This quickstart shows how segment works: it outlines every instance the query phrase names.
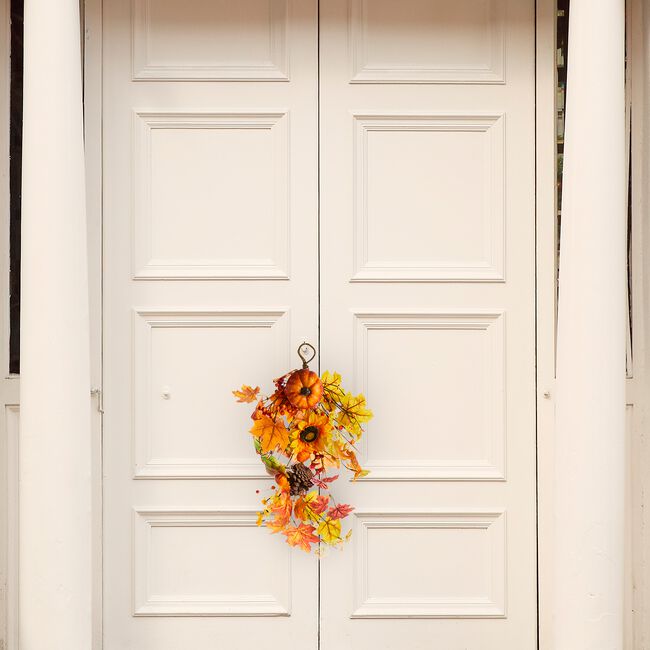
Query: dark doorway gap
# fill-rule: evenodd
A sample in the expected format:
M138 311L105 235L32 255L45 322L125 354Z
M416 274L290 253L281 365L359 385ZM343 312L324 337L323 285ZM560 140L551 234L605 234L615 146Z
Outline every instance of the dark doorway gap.
M24 0L11 0L10 100L9 179L10 218L9 225L10 266L9 271L9 327L9 373L18 374L20 370L20 283L21 247L21 205L22 159L23 95L23 34Z

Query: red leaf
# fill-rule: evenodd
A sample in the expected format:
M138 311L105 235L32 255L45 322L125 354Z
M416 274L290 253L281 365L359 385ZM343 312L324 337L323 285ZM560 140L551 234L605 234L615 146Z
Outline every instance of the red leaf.
M337 479L339 475L334 475L336 476L325 478L319 478L315 476L312 479L312 483L317 486L323 489L329 489L327 484L331 483Z
M327 516L333 520L342 519L348 516L355 508L347 504L340 504L336 506L329 509Z

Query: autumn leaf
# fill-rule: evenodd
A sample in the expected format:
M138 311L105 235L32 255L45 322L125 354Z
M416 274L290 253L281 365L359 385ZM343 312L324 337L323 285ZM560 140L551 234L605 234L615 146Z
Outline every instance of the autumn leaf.
M250 431L252 435L259 439L261 446L262 453L266 453L271 452L276 449L285 450L289 442L289 431L281 420L274 420L267 416L263 416L259 419L255 420L253 426Z
M329 518L324 518L318 527L317 531L322 541L330 545L338 544L341 540L340 534L341 532L341 524L340 520L336 520Z
M326 510L329 503L329 497L324 495L322 496L314 491L298 498L295 503L294 510L295 516L304 521L310 520L317 523L323 518L319 515Z
M266 526L270 530L272 534L276 534L285 530L286 530L286 524L289 522L284 522L283 520L276 518L268 520L265 524Z
M314 535L315 528L311 525L307 524L300 524L298 527L290 526L282 532L286 536L288 544L293 547L298 546L307 552L310 552L312 543L319 543L319 538Z
M312 483L316 486L322 489L328 489L328 484L334 482L339 476L338 474L331 477L322 478L322 479L316 476L312 477Z
M325 407L329 410L333 410L339 400L344 396L344 392L341 386L341 375L335 372L333 374L326 370L321 377L321 381L323 388L323 396L322 400Z
M336 414L335 420L337 424L343 427L356 438L360 438L363 432L361 425L371 419L373 415L371 411L366 408L366 402L365 397L361 394L356 396L346 392L337 404L338 410Z
M341 457L348 462L343 464L354 473L353 481L366 476L370 473L361 467L353 450L346 445L340 445L340 449Z
M296 500L294 507L294 513L296 517L302 521L318 521L318 516L309 508L305 502L303 497L301 497Z
M309 493L304 496L305 501L312 510L317 513L321 513L325 511L329 503L329 496L325 495L320 495L314 491Z
M255 448L267 470L272 475L279 473L284 474L286 471L286 466L278 461L275 457L270 454L264 454L262 451L262 446L260 440L255 437L254 442Z
M355 508L347 504L340 504L333 507L328 510L327 515L330 519L335 520L342 519L348 516Z
M273 515L272 519L266 522L266 526L274 533L282 531L289 523L291 516L293 506L290 494L281 491L272 498L268 511Z
M340 461L337 454L325 453L316 453L309 467L317 474L320 474L326 471L330 467L340 467Z
M238 402L243 403L250 403L256 400L260 390L259 386L253 389L253 388L247 385L243 385L240 390L231 391L236 398Z
M324 390L326 389L331 391L336 392L340 389L342 379L340 374L336 372L332 373L325 371L321 377L321 381L323 385Z

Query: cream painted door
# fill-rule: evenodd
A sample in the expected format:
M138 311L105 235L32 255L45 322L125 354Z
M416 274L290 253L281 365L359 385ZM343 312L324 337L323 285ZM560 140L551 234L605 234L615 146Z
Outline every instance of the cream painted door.
M321 649L532 650L536 645L535 369L534 186L534 0L328 0L320 4L321 264L321 367L352 377L356 390L364 392L376 417L368 425L363 452L368 478L339 488L340 498L357 506L352 547L321 561Z
M253 649L277 644L295 650L410 649L533 650L536 636L534 329L534 5L531 0L322 0L155 0L111 0L103 5L104 219L104 650ZM269 485L249 443L247 414L231 402L230 388L274 376L295 365L294 348L304 339L320 342L322 369L338 370L367 397L376 414L361 452L372 474L358 483L337 482L337 496L356 505L353 543L319 562L254 526L260 489Z
M269 482L251 447L249 415L235 404L229 391L245 382L281 375L292 362L299 339L317 340L318 305L317 2L273 0L111 0L103 3L104 223L104 372L104 650L251 650L284 639L300 650L317 648L317 558L291 551L255 525L260 496L255 493Z

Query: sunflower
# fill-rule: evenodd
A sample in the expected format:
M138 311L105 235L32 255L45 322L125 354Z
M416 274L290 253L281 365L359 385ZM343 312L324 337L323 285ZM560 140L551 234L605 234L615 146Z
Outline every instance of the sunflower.
M328 442L329 435L332 429L332 426L327 415L309 411L304 416L302 419L294 421L294 426L290 433L290 446L298 462L306 460L313 454L324 450Z

